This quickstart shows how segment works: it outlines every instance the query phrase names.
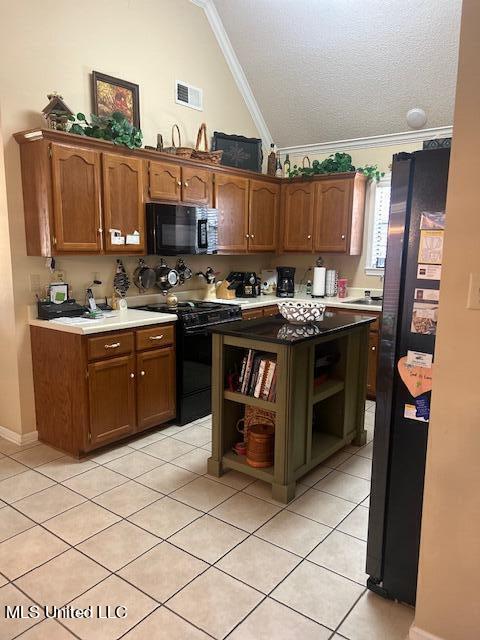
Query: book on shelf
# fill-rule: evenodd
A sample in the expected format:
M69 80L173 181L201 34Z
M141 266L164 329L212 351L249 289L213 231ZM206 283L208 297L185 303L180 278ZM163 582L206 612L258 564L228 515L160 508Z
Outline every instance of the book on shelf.
M276 356L270 354L249 349L242 359L241 371L239 379L238 391L243 394L266 400L274 401L276 395L272 395L272 385L275 379L276 363Z

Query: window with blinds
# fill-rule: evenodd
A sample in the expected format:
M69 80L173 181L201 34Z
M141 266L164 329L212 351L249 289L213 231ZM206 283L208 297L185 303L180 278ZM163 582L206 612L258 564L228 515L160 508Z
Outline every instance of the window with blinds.
M371 226L371 230L369 259L367 263L367 269L384 269L386 255L389 213L391 189L390 176L382 179L376 186L375 195L373 206L373 222Z

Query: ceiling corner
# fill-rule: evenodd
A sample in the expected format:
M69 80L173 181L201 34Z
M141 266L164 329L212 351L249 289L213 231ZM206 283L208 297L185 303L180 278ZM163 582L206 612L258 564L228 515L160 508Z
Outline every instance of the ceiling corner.
M256 127L262 139L262 142L265 147L269 147L272 142L272 137L268 127L260 109L241 65L237 57L230 40L226 32L222 21L212 0L190 0L191 3L202 8L205 13L209 23L236 83L250 113Z

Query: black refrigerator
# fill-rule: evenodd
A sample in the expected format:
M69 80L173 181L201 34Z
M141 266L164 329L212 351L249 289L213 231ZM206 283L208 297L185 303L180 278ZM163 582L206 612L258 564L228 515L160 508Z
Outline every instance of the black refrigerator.
M385 270L383 312L379 351L369 524L367 550L368 588L382 596L415 604L427 439L442 256L449 157L449 148L395 154L392 167L391 198Z

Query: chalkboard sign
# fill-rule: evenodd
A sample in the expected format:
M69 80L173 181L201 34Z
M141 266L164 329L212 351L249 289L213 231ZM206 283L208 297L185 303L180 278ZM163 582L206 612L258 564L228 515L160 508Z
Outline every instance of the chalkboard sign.
M249 138L237 135L230 135L215 131L213 137L212 146L212 150L223 150L223 154L221 164L227 166L259 172L261 172L263 159L262 144L262 140L255 138Z

